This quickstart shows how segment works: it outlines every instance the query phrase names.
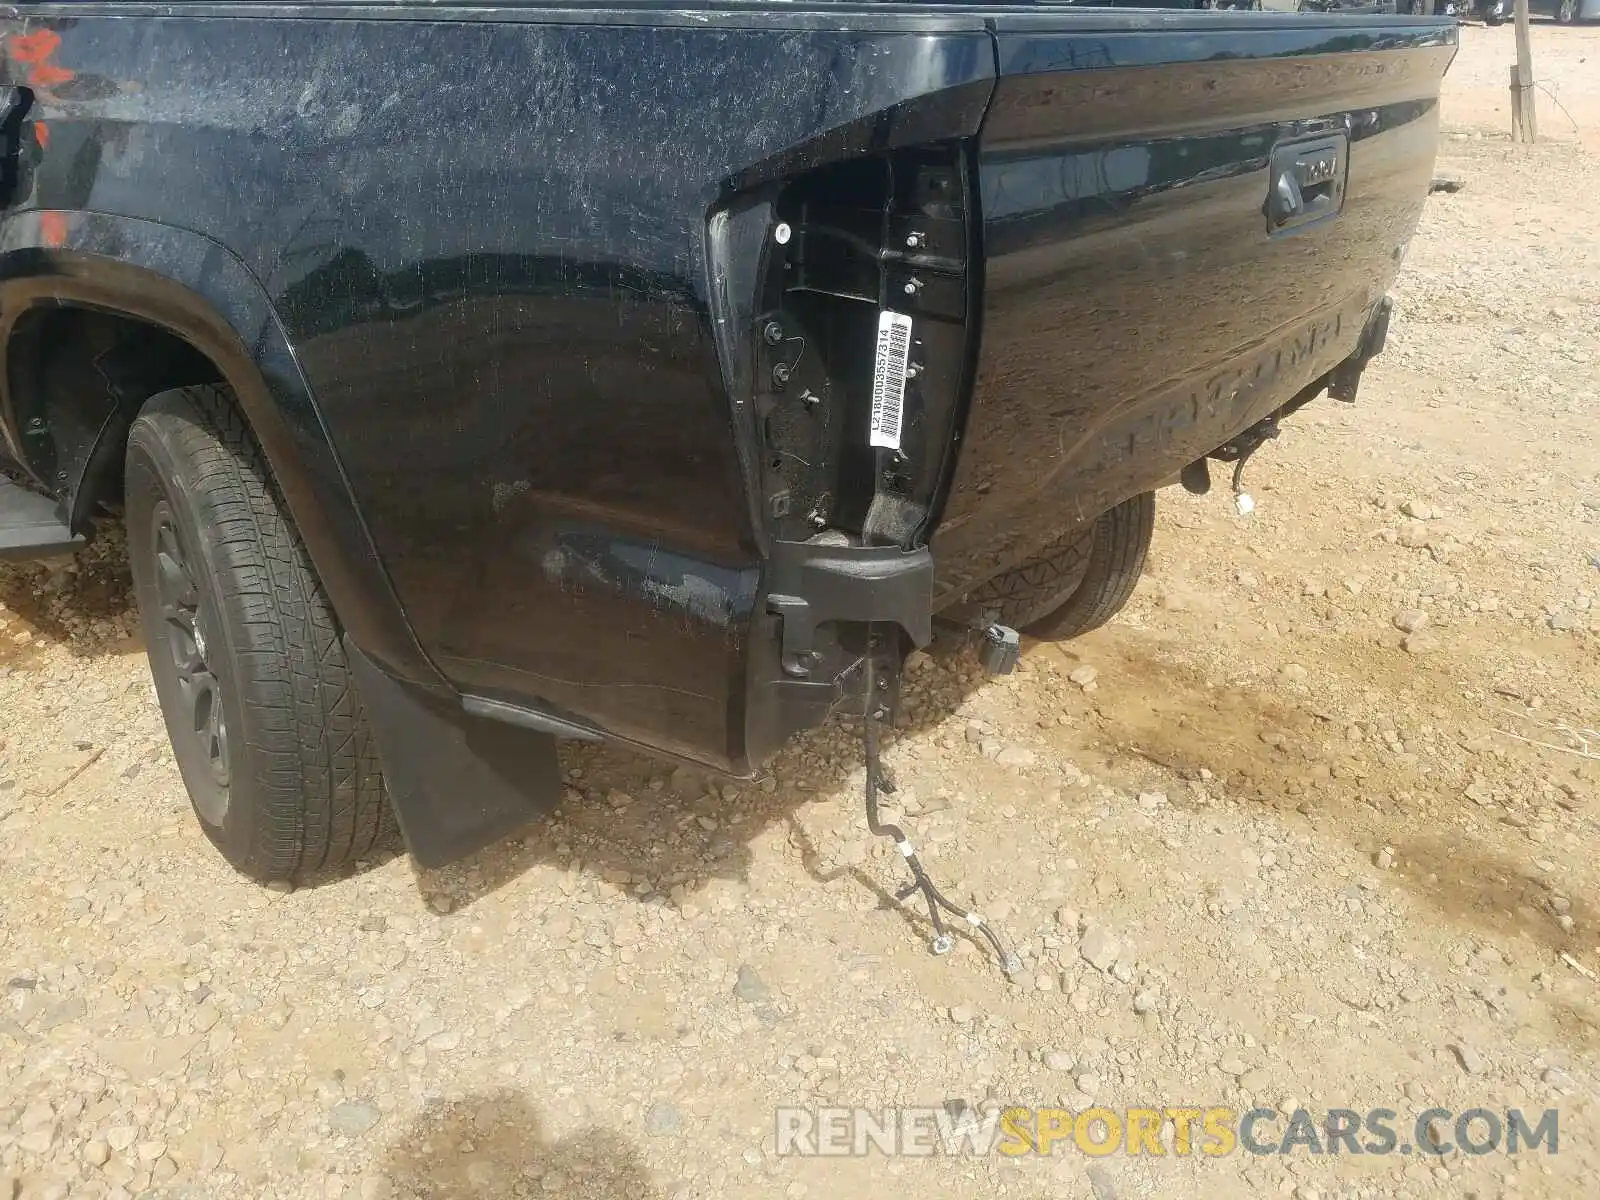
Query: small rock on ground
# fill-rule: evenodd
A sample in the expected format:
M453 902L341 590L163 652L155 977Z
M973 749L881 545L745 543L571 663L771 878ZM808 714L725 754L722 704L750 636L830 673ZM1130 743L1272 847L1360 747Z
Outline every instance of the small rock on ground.
M1119 941L1104 928L1100 926L1093 926L1084 935L1079 945L1079 951L1083 959L1098 970L1104 972L1110 970L1116 961L1121 949Z

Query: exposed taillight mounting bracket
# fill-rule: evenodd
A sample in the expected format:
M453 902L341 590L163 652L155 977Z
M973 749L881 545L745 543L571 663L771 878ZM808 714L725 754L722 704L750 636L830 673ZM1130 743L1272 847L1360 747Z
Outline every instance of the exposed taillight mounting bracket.
M751 383L759 451L762 509L773 537L801 541L829 528L871 545L912 546L932 504L956 415L967 357L970 243L968 190L960 145L944 143L859 157L784 181L774 197L760 305L749 340L755 348ZM897 408L890 436L873 436L874 376L883 377L878 325L885 311L910 320L891 368Z

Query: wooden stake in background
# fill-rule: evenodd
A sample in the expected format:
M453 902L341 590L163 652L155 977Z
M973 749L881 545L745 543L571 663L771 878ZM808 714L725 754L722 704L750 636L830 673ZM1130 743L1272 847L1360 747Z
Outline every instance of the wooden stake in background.
M1536 107L1534 97L1534 80L1531 59L1528 0L1515 0L1515 32L1517 61L1510 67L1510 84L1512 111L1513 137L1515 141L1530 143L1537 141Z

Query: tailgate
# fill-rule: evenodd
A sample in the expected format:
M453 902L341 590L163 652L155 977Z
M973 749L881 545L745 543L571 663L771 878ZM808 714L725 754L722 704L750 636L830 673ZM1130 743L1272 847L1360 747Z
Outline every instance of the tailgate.
M981 342L963 441L934 545L941 602L955 597L1121 500L1152 487L1266 414L1353 351L1365 318L1394 277L1427 195L1437 140L1438 87L1456 48L1453 21L1287 14L1140 14L1141 27L1113 14L1058 10L994 16L1000 76L981 135L978 166L983 258ZM1273 188L1287 170L1305 185L1298 210Z

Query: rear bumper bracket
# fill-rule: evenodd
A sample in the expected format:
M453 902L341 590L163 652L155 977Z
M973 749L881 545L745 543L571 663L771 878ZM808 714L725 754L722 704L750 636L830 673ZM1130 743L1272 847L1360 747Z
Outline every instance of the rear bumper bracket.
M1361 378L1367 364L1384 349L1393 306L1392 298L1386 295L1376 305L1369 317L1355 352L1336 367L1332 373L1328 390L1330 397L1341 402L1352 403L1356 400Z
M917 647L931 641L933 562L928 549L905 551L897 547L865 547L779 541L773 548L767 610L781 618L782 665L786 674L799 679L810 677L817 653L816 629L827 622L898 625Z

